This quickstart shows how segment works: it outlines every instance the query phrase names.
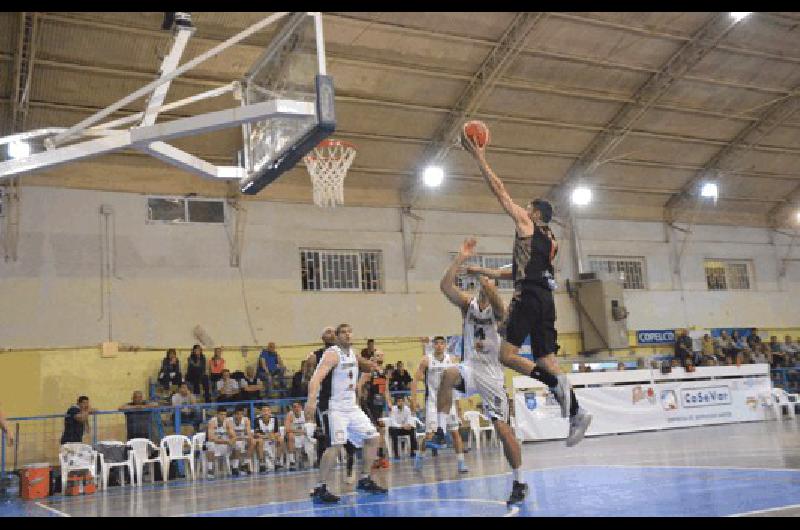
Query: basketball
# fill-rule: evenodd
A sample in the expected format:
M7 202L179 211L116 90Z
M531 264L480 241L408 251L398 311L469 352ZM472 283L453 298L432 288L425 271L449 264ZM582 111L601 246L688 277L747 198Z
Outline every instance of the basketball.
M470 139L479 147L484 148L489 142L490 136L488 127L482 121L475 120L464 123L462 132L462 136Z

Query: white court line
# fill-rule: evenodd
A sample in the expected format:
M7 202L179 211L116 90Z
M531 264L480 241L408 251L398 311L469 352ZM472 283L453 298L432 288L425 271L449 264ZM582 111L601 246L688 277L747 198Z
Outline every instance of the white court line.
M794 505L789 505L771 508L759 510L756 510L728 515L725 517L739 517L756 514L766 513L776 511L789 509L796 508L800 508L800 504L792 504Z
M43 504L39 502L35 502L35 505L39 506L39 507L44 509L55 513L62 517L70 517L72 516L68 514L51 507Z
M690 465L657 465L635 464L573 464L565 467L603 467L626 468L648 468L667 469L671 468L688 469L710 469L731 470L754 471L791 472L800 472L800 469L790 468L768 468L746 467L712 466Z
M209 514L227 511L237 509L243 509L263 507L275 505L306 501L308 499L291 499L293 500L276 501L260 504L256 504L237 507L231 507L173 515L169 517L184 517L196 515ZM388 491L392 491L414 487L430 486L435 485L455 482L459 482L498 477L506 475L511 475L511 471L489 475L485 475L438 481L417 483L394 487ZM540 471L556 469L563 469L573 467L574 466L558 466L530 469L523 469L523 471ZM340 495L341 498L359 495L358 490ZM501 501L491 501L495 503Z
M326 507L315 507L272 514L261 515L257 517L279 517L291 514L311 512L316 512L328 510L351 508L365 508L371 506L416 503L420 503L418 498L413 500L404 500L386 501L356 505L342 505ZM519 507L513 506L509 509L505 502L493 500L473 499L467 499L458 498L454 499L437 499L437 502L456 502L463 503L467 502L489 504L498 504L507 508L508 512L500 517L513 517L519 514Z

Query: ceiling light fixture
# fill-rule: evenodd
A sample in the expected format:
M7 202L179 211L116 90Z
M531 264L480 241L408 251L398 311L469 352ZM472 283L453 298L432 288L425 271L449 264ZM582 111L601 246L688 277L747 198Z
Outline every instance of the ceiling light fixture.
M591 202L592 198L592 193L590 189L586 187L578 187L573 190L571 197L572 203L579 206L583 206L587 205Z
M735 22L738 22L753 13L751 12L731 12L730 14L732 18L733 18Z
M716 183L708 182L710 183L705 183L702 187L701 192L701 196L703 197L717 199L718 197L718 187Z
M423 175L423 180L426 186L431 187L438 187L442 183L444 176L444 172L442 168L437 166L429 166L424 169Z
M27 142L21 141L15 141L8 144L8 156L13 159L23 158L30 155L30 146Z

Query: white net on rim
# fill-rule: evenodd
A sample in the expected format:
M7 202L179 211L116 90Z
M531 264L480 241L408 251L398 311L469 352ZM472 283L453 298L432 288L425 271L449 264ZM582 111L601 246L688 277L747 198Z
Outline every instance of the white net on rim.
M344 202L343 184L346 174L356 155L356 148L350 143L334 140L325 140L304 157L305 164L310 175L313 187L313 200L316 205L322 207L333 207Z

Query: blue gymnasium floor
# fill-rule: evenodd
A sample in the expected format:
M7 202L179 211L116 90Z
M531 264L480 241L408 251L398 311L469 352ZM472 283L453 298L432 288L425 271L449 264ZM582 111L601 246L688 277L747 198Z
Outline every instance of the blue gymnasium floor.
M461 517L544 516L715 516L746 515L800 515L800 421L732 425L588 438L574 449L566 449L560 441L523 445L524 476L531 490L524 504L510 510L505 506L511 480L500 449L486 449L466 455L471 472L466 476L457 474L453 455L446 452L434 459L429 456L422 474L413 471L410 459L395 462L390 470L382 471L380 480L392 488L387 496L358 494L341 482L341 471L331 489L343 495L340 506L313 505L307 493L316 481L316 470L191 482L174 481L167 486L158 484L135 488L115 488L88 497L53 497L37 502L0 502L0 516L189 516L410 517L457 516Z

